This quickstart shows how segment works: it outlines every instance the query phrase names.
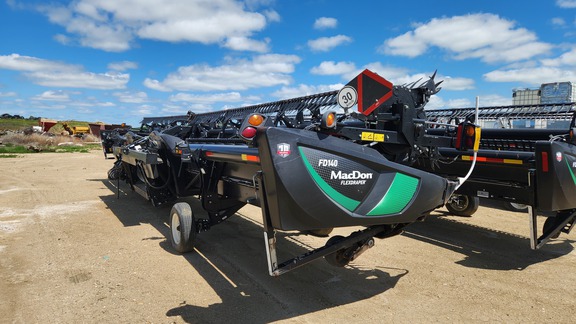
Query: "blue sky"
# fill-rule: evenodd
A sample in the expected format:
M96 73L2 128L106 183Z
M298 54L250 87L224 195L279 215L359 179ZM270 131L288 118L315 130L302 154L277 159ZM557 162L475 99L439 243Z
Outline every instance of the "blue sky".
M0 0L0 112L65 120L72 119L137 125L143 117L185 114L188 110L202 112L265 102L338 89L366 67L396 84L412 82L438 71L438 79L444 79L443 88L430 102L426 108L472 107L478 95L482 106L511 105L513 88L533 88L547 82L576 81L576 0L532 0L520 1L486 0L469 1L455 0L422 1L256 0L86 0L68 1Z

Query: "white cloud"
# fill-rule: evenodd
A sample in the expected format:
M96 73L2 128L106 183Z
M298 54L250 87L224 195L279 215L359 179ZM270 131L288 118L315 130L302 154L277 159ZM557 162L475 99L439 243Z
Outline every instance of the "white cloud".
M574 70L548 66L540 66L542 67L527 68L505 69L497 70L484 74L484 78L488 81L493 82L521 82L533 85L539 85L543 83L554 82L569 81L576 80L576 71Z
M500 69L489 72L483 75L485 80L493 82L513 82L527 84L534 86L538 86L543 83L569 81L576 81L576 47L569 50L554 58L542 59L538 61L535 60L511 64Z
M342 35L336 35L338 36L327 37L323 37L313 40L308 41L308 45L312 51L321 52L325 52L329 51L338 46L353 42L352 41L352 38L348 36Z
M249 37L265 28L268 21L280 21L279 13L265 8L262 13L248 10L242 2L234 0L182 0L160 1L118 0L113 1L91 0L79 0L66 5L41 5L37 9L48 16L51 22L63 26L69 35L61 35L56 39L63 43L69 43L75 38L78 44L107 51L118 52L128 50L136 38L149 39L170 42L199 42L205 44L227 43L227 39L233 37ZM258 6L267 5L259 2Z
M340 75L344 80L348 81L354 78L365 69L367 69L381 76L396 85L407 85L420 80L416 85L427 80L433 73L428 73L408 74L408 69L384 65L379 62L370 63L361 68L357 68L353 62L343 62L325 61L310 70L312 74L325 75ZM441 85L442 89L457 91L475 89L474 80L469 78L444 76L438 73L435 79L436 82L443 81Z
M76 71L80 69L80 67L75 65L66 64L61 62L46 60L38 58L27 56L22 56L18 54L12 54L8 55L0 56L0 69L4 69L13 70L24 72L45 71Z
M212 44L228 37L249 35L253 31L257 31L264 28L266 21L263 15L255 13L235 13L214 11L205 13L208 16L198 17L194 20L188 19L161 21L155 21L139 29L136 34L142 38L172 42L179 42L183 41L198 42L205 44Z
M439 109L462 108L471 108L475 107L475 98L457 98L446 100L443 99L442 96L436 95L432 96L426 106L426 110ZM511 97L503 97L499 95L490 94L492 95L484 95L479 97L479 103L480 107L499 106L504 106L511 105L512 101Z
M39 95L33 97L33 100L52 101L65 102L70 101L70 98L68 94L60 90L58 91L46 91Z
M152 115L157 109L156 107L149 105L142 105L133 110L133 115L136 116L140 117L143 115Z
M96 107L100 108L105 107L114 107L117 105L114 103L109 101L105 101L103 102L96 99L92 99L94 100L84 101L80 101L74 102L68 105L68 107L72 106L77 107L75 106L88 107Z
M474 105L472 101L472 100L465 98L459 98L455 99L451 99L446 102L446 108L466 108L471 107Z
M343 79L347 81L351 80L364 70L367 69L377 74L396 85L408 84L418 80L418 79L427 77L423 74L410 75L408 69L394 66L384 65L380 62L372 62L356 70L342 75Z
M97 73L87 72L80 66L74 65L27 56L21 56L17 54L0 56L0 69L6 69L19 71L36 84L45 86L56 87L86 88L93 89L120 89L124 88L129 80L129 74L111 73Z
M475 89L475 84L474 80L469 78L455 77L446 76L438 75L435 80L438 82L443 80L442 84L439 86L443 88L441 89L457 91Z
M264 10L263 13L266 17L269 22L279 22L281 21L281 17L280 16L276 11L272 10Z
M324 61L319 65L313 68L309 71L313 74L322 75L341 75L348 74L358 70L353 62L344 62Z
M504 97L500 95L493 94L489 94L487 95L483 95L479 96L479 105L480 107L501 106L505 106L512 105L512 97ZM475 106L475 103L472 105L470 106Z
M567 68L572 68L576 67L576 48L573 49L565 53L554 59L545 59L541 60L542 65L547 66L558 67L563 66L567 66Z
M183 93L179 93L175 95L170 96L169 100L173 102L189 102L197 104L210 104L218 102L239 102L248 100L251 101L257 101L261 99L257 97L244 97L238 92L229 92L227 93L218 93L202 95L194 94Z
M386 40L379 48L379 52L391 55L398 55L412 57L422 55L431 47L437 47L451 53L454 59L460 60L476 58L488 63L501 62L513 62L528 59L549 52L552 47L549 43L538 42L536 34L524 28L517 28L515 22L507 20L493 14L472 14L463 16L456 16L448 18L434 18L430 22L420 25L413 30L397 37Z
M109 70L116 71L124 71L130 69L137 69L139 65L135 62L127 61L120 61L122 62L117 62L109 63L107 67L108 67Z
M17 96L17 93L15 92L0 92L0 98L3 97L13 97Z
M75 18L71 21L67 22L66 29L70 34L80 35L78 42L81 46L94 48L114 52L119 52L128 50L134 38L133 34L124 25L111 23L107 25L84 17Z
M117 92L113 94L113 95L118 98L118 101L125 103L144 103L148 101L148 97L146 93L144 92Z
M561 27L566 25L566 21L563 18L557 17L551 19L551 23L556 26L560 26Z
M440 109L449 108L448 106L447 108L447 104L440 96L436 95L433 95L435 96L431 96L428 103L426 103L425 108L427 110Z
M455 77L445 76L437 74L434 80L437 83L441 81L440 87L444 90L457 91L469 90L475 88L475 84L474 80L469 78ZM407 75L391 79L388 79L395 84L402 85L406 84L407 85L416 82L415 86L418 86L422 83L427 81L434 73L417 73L419 74Z
M169 91L173 90L186 91L212 91L245 90L253 88L274 86L281 85L287 85L291 83L292 79L290 75L295 70L295 64L300 63L300 57L293 55L268 54L256 56L251 60L241 59L228 59L228 65L212 66L204 64L198 64L180 67L175 72L171 73L162 81L147 78L144 83L149 88L161 91Z
M163 85L164 84L160 81L147 78L143 81L143 85L151 89L158 91L167 92L172 91L172 89L170 87Z
M195 113L200 113L209 112L215 110L215 107L205 104L191 104L188 108L188 110L190 110ZM216 109L220 109L218 110L226 109L225 105L224 107L220 107Z
M358 71L353 74L355 75L349 75L347 79L352 79L364 69L368 69L373 72L381 76L394 84L401 84L410 83L418 80L414 77L409 75L407 69L403 68L385 65L379 62L374 62L368 64Z
M123 89L129 80L129 74L117 74L107 73L99 74L88 72L56 72L52 71L48 72L39 71L28 73L25 75L35 83L43 86L52 87L60 87L81 88L98 89L102 90L111 89Z
M238 51L250 51L255 52L264 53L269 51L269 39L265 39L264 41L259 41L241 36L236 37L231 37L227 38L223 46L230 49Z
M321 30L324 29L336 28L338 23L337 19L329 17L319 17L314 23L313 28Z
M72 41L68 36L61 34L57 34L53 36L54 41L55 40L59 43L64 45L68 45L72 43Z
M296 87L283 87L279 90L272 93L272 96L276 97L280 99L286 99L304 96L325 92L337 90L341 89L344 85L343 84L323 85L313 86L315 85L309 85L301 84Z
M556 0L556 5L562 8L576 8L576 0Z

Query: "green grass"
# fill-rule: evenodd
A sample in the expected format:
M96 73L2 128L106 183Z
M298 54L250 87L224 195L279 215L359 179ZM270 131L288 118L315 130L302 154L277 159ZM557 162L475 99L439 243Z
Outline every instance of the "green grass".
M14 131L23 130L29 127L34 126L40 126L39 122L38 120L18 119L8 119L0 118L0 130L10 130ZM61 133L64 129L62 126L63 123L67 123L70 127L81 126L88 126L89 122L83 121L58 121L58 123L52 127L49 131L56 134Z
M14 154L0 154L0 158L18 158L19 156L20 155Z
M0 129L9 130L20 130L33 126L38 126L38 121L36 120L20 119L8 119L0 118Z
M80 146L54 146L56 147L51 146L47 147L47 152L66 153L87 153L91 151L92 150L101 150L102 148L100 144L86 144L88 145Z
M10 153L11 154L15 154L32 153L32 151L30 151L25 147L20 145L6 144L5 143L4 147L0 147L0 154L6 154Z

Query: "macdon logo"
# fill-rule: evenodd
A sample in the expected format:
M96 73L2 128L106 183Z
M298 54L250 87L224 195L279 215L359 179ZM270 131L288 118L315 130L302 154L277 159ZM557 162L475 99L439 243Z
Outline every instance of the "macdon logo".
M373 175L372 173L365 173L358 171L354 171L347 173L340 171L336 172L331 170L330 178L336 180L341 180L339 185L364 185L368 179L372 179Z

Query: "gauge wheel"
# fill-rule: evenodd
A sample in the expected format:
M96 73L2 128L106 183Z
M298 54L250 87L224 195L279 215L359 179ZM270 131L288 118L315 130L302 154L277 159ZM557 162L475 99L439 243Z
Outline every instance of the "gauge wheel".
M333 230L333 228L323 228L319 229L310 230L307 232L314 236L323 237L327 237Z
M346 266L349 262L349 260L345 257L344 256L345 249L343 248L325 256L324 257L327 263L333 266L338 267L342 267ZM345 237L337 235L332 237L327 241L325 246L330 246L344 239Z
M190 205L183 202L178 202L172 208L170 214L170 235L171 243L175 250L181 253L191 252L194 248L194 243L196 235L196 231L195 220Z
M467 195L453 194L450 198L448 202L446 203L446 207L450 213L459 216L472 216L477 210L479 206L479 198L474 196Z
M529 205L517 203L511 202L507 202L506 205L508 209L512 211L523 212L527 210Z
M544 235L550 231L552 231L555 227L559 225L559 224L556 217L548 217L545 221L543 226L543 230L542 230ZM560 231L553 236L552 236L549 238L555 239L559 237L560 233Z

